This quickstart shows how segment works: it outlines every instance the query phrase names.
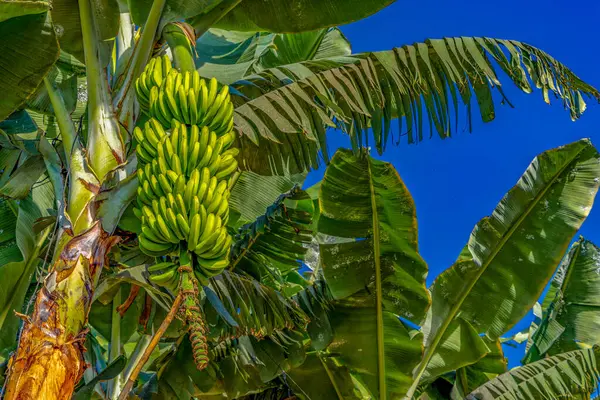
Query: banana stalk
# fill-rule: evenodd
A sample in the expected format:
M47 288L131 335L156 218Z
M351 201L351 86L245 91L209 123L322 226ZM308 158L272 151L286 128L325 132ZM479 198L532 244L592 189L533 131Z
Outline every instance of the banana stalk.
M193 351L194 360L198 369L205 369L209 361L208 356L207 337L207 329L202 315L198 297L198 291L197 282L193 273L193 268L190 255L185 251L181 253L179 271L182 275L180 291L184 297L181 312L183 319L188 325L189 336Z
M163 29L162 33L163 37L167 42L172 52L176 69L177 68L182 72L192 72L196 70L194 60L192 47L194 46L196 37L195 36L193 28L187 24L178 22L167 24Z

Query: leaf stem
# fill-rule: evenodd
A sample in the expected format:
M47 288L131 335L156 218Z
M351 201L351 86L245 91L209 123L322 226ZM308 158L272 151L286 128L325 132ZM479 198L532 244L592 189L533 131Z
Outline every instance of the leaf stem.
M148 347L151 342L152 336L145 334L141 334L135 348L132 353L128 363L125 368L123 372L123 376L125 381L127 381L131 375L133 370L137 365L141 359L145 351Z
M338 398L340 400L344 400L344 396L342 394L336 382L334 377L326 363L323 359L321 352L318 352L317 355L325 370L331 383L335 390Z
M44 83L60 130L63 148L65 153L65 160L68 166L69 165L73 147L74 147L77 135L74 124L68 111L61 93L54 86L49 80L47 76L44 79Z
M118 71L122 72L121 65L130 63L132 52L126 52L135 45L134 37L134 25L132 21L130 13L125 9L127 8L119 3L120 12L119 25L120 27L115 42L115 47L116 65L113 77L113 85L118 79Z

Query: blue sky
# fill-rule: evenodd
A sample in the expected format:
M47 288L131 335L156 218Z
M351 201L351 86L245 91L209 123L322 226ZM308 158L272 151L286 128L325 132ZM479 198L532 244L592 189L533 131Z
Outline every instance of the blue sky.
M394 164L415 199L419 224L420 252L429 265L428 285L442 271L451 265L466 242L473 227L479 219L491 213L502 196L513 186L534 157L545 150L588 137L600 148L600 105L588 100L588 109L580 120L573 122L556 99L551 106L544 103L540 91L528 95L519 91L507 78L503 86L515 108L498 106L495 120L486 124L474 118L473 133L461 132L443 141L437 137L414 146L403 143L398 147L391 146L381 158ZM584 0L573 3L562 0L505 0L501 2L486 2L478 0L441 1L431 0L409 1L401 0L363 21L341 27L356 52L386 50L427 39L448 36L482 36L518 40L541 48L569 67L581 78L600 89L600 44L597 40L600 11L600 2ZM579 233L600 245L600 204L591 213ZM514 348L504 347L510 366L518 365L525 347ZM333 147L350 147L349 141L343 135L334 133L329 140ZM307 185L317 182L324 175L323 168L308 175ZM518 331L529 326L530 315L514 329ZM458 128L467 126L463 119Z

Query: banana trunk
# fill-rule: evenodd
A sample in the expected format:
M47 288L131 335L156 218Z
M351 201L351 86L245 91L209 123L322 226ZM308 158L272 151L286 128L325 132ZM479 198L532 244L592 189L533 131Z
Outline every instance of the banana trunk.
M82 376L86 367L83 356L87 317L92 301L94 289L110 248L119 240L115 237L110 237L97 223L92 228L68 242L46 278L37 295L34 311L31 317L24 317L24 325L18 349L10 361L9 372L5 394L5 399L43 399L47 400L70 399L75 386Z

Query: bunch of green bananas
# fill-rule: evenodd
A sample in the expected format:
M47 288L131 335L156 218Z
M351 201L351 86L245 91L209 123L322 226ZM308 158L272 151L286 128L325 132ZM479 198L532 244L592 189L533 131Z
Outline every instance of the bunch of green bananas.
M149 108L149 99L150 89L153 87L160 87L164 79L172 69L171 61L167 55L151 59L140 76L135 82L137 98L141 108L146 112Z
M172 127L173 120L184 124L206 126L218 136L230 132L233 127L233 115L234 107L229 95L229 89L226 85L219 89L217 80L213 77L208 83L200 77L197 71L181 73L172 68L167 55L160 58L152 59L136 83L137 96L142 110L153 116L165 127Z
M221 271L228 264L228 259L223 257L229 250L232 239L226 228L229 212L228 200L230 195L228 180L231 174L237 167L236 157L238 152L237 148L229 148L234 138L233 132L219 137L205 127L201 130L195 125L188 130L186 125L177 123L169 136L154 118L145 125L143 132L139 127L134 130L142 165L138 171L139 184L137 201L139 208L134 210L142 220L142 232L139 236L140 247L146 254L160 256L173 252L182 245L197 255L197 262L210 276Z
M235 138L233 128L233 106L229 98L227 85L217 91L216 81L212 80L208 85L195 74L180 73L162 59L150 63L136 84L139 92L146 89L149 77L153 84L150 89L149 113L150 118L143 127L134 128L134 136L138 143L136 150L139 162L138 175L139 181L136 214L142 221L142 233L138 236L140 247L147 255L160 256L186 249L196 255L194 264L200 277L208 278L221 272L229 263L229 252L232 240L226 228L229 215L230 177L239 167L236 160L239 150L231 147ZM164 277L150 277L158 284L163 283ZM169 114L165 116L159 103L166 106ZM170 123L165 123L168 116Z

